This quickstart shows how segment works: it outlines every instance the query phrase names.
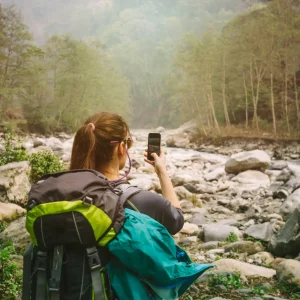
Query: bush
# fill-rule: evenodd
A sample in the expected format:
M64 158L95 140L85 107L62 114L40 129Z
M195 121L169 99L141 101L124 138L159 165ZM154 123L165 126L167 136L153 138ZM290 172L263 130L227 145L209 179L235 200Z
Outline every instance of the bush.
M228 290L241 288L243 285L243 284L240 278L240 274L210 274L209 281L208 285L211 287L215 287L219 285L225 286Z
M10 132L5 133L5 150L4 154L0 156L0 166L3 165L13 162L26 161L29 157L27 153L26 149L22 148L19 141L17 145L13 145L12 138L13 140L14 134Z
M21 294L22 272L12 260L11 255L16 253L13 245L10 241L9 243L2 243L0 246L0 299L13 300L20 296Z
M32 168L31 171L31 181L34 182L38 181L39 178L45 174L59 172L64 170L65 168L64 164L63 164L57 156L49 151L43 151L45 152L40 152L32 154L29 159Z
M238 241L238 237L234 232L230 232L229 236L226 238L226 242L231 243L236 242Z

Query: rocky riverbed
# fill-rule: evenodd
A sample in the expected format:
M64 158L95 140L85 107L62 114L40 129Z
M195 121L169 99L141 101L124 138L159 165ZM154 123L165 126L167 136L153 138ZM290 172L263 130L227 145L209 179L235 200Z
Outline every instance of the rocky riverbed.
M213 263L217 266L199 279L184 299L300 299L297 289L300 283L300 162L297 150L283 155L282 160L277 160L277 152L271 147L262 149L252 146L247 149L233 149L216 151L216 147L203 146L199 152L199 146L189 142L191 127L187 125L175 130L156 129L162 133L164 149L166 153L169 173L177 194L180 199L185 220L185 224L181 232L174 236L178 244L186 249L194 261L201 263ZM26 195L30 186L28 176L30 165L26 162L10 164L0 167L0 221L8 221L9 225L0 235L0 241L11 237L17 249L22 249L30 241L24 227ZM134 146L130 151L133 163L133 168L128 178L131 184L139 186L146 190L160 191L159 182L152 167L143 162L143 152L146 146L148 130L133 130ZM33 136L22 138L22 145L31 153L47 149L54 152L65 162L69 162L73 138L66 134L61 134L56 137L45 138ZM0 153L3 145L3 140L0 140ZM290 288L277 288L281 284ZM293 149L298 149L295 144Z

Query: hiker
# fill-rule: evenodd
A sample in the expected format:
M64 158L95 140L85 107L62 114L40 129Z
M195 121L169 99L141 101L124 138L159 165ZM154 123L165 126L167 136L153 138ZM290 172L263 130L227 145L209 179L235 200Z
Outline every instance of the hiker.
M37 183L32 186L28 196L26 226L32 242L27 248L24 255L22 300L117 300L142 300L175 299L183 295L196 279L213 265L193 264L186 252L177 246L171 234L177 233L183 226L184 221L178 200L167 172L165 156L161 150L160 155L152 154L154 161L149 161L145 150L145 161L153 165L160 181L163 196L132 186L125 181L132 165L128 150L132 144L132 138L127 124L119 115L111 113L98 113L87 120L75 135L69 171L44 175ZM128 157L130 168L123 177L118 174L124 167Z
M132 139L129 128L127 124L122 117L114 113L102 112L90 117L76 133L73 145L70 170L83 169L93 169L103 174L112 183L116 185L124 183L125 177L120 178L119 171L123 169L128 157L131 165L128 149L132 146ZM130 200L133 205L141 212L153 218L166 227L171 234L175 234L181 230L184 224L184 220L178 199L168 174L166 164L166 159L162 150L160 156L155 153L152 154L154 162L147 160L147 150L144 151L145 161L153 166L161 184L162 196L156 193L145 191L140 192L132 196Z

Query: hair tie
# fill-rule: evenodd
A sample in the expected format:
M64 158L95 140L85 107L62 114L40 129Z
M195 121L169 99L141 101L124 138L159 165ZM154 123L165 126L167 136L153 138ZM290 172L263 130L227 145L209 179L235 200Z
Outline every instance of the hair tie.
M90 125L92 129L93 133L95 130L95 125L92 123L87 124Z

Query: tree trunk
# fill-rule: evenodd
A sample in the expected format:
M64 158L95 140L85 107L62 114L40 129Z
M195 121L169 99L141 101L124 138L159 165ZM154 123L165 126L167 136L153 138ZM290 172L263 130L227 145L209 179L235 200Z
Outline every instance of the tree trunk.
M251 89L252 93L253 111L253 115L252 126L253 128L255 123L256 125L256 127L259 131L258 126L257 108L256 96L255 95L254 87L253 70L253 66L252 57L250 60L250 73Z
M288 80L287 67L285 68L284 81L285 79L284 86L284 99L285 99L284 103L286 119L286 123L287 127L288 135L290 135L290 127L289 122L288 105Z
M212 115L214 124L215 125L215 129L216 127L219 133L220 131L220 129L216 115L214 104L213 92L211 80L211 74L209 77L210 80L209 85L209 92L208 96L211 110Z
M249 124L248 115L248 92L247 88L245 75L243 71L244 91L245 89L245 119L246 117L245 125L247 129Z
M229 116L228 111L226 100L226 56L225 51L224 49L223 60L223 78L222 87L223 101L224 113L226 122L226 126L229 127L230 127L230 120Z
M296 111L297 125L296 123L297 132L299 132L300 128L300 119L299 102L298 90L297 83L297 79L296 72L294 72L294 80L295 96Z
M192 86L193 93L193 97L194 101L195 102L199 117L201 125L202 131L204 132L205 136L207 136L207 132L204 125L203 119L201 113L201 112L198 101L196 96L194 84Z
M272 112L273 126L273 130L276 136L277 131L276 126L276 116L275 112L274 97L274 92L273 85L274 87L273 74L273 64L271 59L271 72L270 76L271 80L271 106Z

